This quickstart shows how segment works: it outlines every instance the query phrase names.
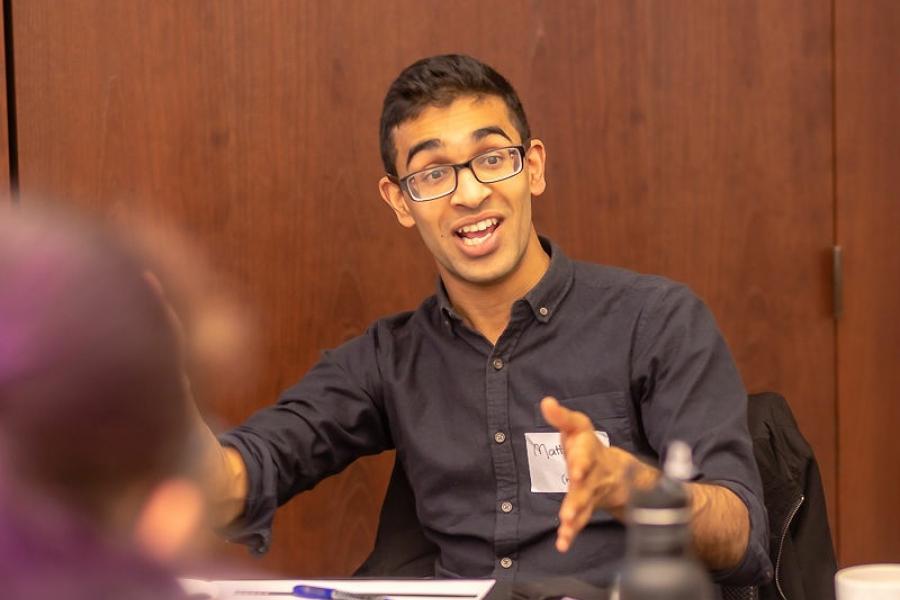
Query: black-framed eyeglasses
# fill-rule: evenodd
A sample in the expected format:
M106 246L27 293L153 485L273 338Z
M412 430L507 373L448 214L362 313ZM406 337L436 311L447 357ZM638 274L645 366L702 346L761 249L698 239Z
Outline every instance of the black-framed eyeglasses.
M479 182L486 184L498 182L512 177L522 172L524 164L525 146L515 145L490 150L475 156L463 163L439 165L417 171L400 178L389 176L389 178L407 192L413 201L422 202L433 200L449 195L456 191L458 183L458 173L461 169L468 168Z

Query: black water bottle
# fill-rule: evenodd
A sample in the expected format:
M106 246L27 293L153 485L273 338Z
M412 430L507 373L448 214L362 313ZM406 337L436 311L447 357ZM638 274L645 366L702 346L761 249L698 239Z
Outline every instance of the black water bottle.
M619 600L713 600L714 594L708 573L692 554L690 525L691 513L688 496L683 481L689 479L693 470L690 448L682 442L675 441L669 447L663 473L652 488L645 490L633 490L627 511L626 555L619 581Z

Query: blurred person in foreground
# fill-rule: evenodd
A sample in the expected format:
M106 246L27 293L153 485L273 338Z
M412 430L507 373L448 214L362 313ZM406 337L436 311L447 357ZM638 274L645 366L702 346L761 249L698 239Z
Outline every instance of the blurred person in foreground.
M0 214L0 598L133 599L183 597L170 569L200 528L204 512L202 494L189 476L188 457L194 410L185 385L182 332L143 257L113 232L63 215L14 210Z

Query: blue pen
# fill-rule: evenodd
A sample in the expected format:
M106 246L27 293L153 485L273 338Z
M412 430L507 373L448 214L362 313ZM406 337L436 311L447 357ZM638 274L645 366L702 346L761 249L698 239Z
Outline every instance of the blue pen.
M472 594L424 593L419 592L401 593L354 593L328 588L304 585L298 585L293 588L292 594L295 596L319 600L389 600L392 598L398 598L406 596L444 598L475 598L476 596Z
M285 592L254 590L236 590L232 592L232 596L288 596L312 599L317 600L387 600L386 596L378 594L362 594L352 593L330 588L320 587L305 585L298 585L293 587L292 592Z
M385 596L370 594L356 594L335 589L305 585L298 585L293 588L292 595L298 597L321 600L381 600Z
M407 596L445 598L477 598L475 594L418 593L398 593L380 594L347 592L331 588L303 585L297 585L289 592L237 590L232 592L232 596L289 596L319 600L387 600Z

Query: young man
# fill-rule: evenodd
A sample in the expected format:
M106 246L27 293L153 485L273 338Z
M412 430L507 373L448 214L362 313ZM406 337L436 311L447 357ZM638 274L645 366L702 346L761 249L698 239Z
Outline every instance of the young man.
M691 485L695 548L720 581L740 585L769 578L766 516L746 424L745 393L731 357L706 307L685 287L657 277L571 261L551 241L539 238L531 221L531 200L545 190L546 148L530 132L521 103L509 83L489 67L469 57L453 55L424 59L403 70L387 93L382 114L381 149L387 175L379 181L379 192L404 227L416 227L435 259L442 283L416 311L379 320L359 337L330 352L274 405L223 436L210 476L222 523L235 520L235 534L264 551L275 507L361 456L394 447L415 494L417 514L428 537L441 549L434 574L452 577L534 578L569 574L597 584L611 581L624 548L623 512L630 486L652 481L659 471L636 457L660 461L670 441L682 439L692 446L699 476Z

